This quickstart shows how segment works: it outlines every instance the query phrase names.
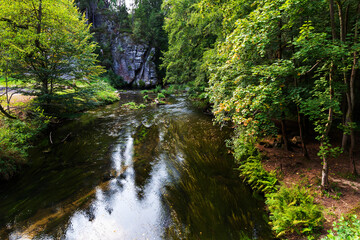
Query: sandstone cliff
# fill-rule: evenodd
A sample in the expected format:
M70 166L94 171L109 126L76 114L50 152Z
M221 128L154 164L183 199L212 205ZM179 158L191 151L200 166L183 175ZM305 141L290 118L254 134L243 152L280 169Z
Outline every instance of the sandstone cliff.
M136 43L128 34L124 33L119 33L114 39L112 43L111 51L113 59L113 69L115 73L123 78L125 82L135 87L148 87L155 86L158 82L155 63L154 64L155 49L143 43Z

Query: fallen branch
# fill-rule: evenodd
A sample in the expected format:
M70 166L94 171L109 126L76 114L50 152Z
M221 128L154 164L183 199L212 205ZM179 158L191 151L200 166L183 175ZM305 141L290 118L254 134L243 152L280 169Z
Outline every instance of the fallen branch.
M50 132L49 137L51 145L52 143L53 145L52 136L52 132Z
M66 141L67 139L72 133L71 132L60 142L62 143Z

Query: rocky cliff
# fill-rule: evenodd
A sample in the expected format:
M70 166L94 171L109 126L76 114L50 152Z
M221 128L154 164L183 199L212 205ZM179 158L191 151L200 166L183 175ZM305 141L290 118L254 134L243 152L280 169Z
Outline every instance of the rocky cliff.
M137 43L127 34L123 33L119 33L114 39L112 43L111 51L113 60L113 69L115 73L123 78L125 82L135 87L150 87L154 86L158 84L158 80L156 72L156 67L154 61L155 49L143 43Z

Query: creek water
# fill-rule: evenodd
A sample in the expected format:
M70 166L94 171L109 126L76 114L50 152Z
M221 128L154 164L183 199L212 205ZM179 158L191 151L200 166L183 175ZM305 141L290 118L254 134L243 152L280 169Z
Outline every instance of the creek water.
M185 97L175 97L171 104L149 107L139 110L131 110L121 107L123 103L132 101L139 102L143 99L135 92L122 93L120 102L84 114L77 118L51 130L51 143L48 134L29 151L30 163L15 180L0 186L0 239L71 239L75 240L149 239L272 239L267 217L261 197L254 195L246 185L238 178L233 159L225 145L225 140L229 138L231 132L227 129L214 125L210 116L205 115L192 107Z

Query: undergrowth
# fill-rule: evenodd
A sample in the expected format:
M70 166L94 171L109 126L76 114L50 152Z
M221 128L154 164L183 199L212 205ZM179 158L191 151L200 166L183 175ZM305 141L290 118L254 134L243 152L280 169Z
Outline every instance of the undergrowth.
M240 175L244 180L255 191L265 194L266 204L270 214L270 223L274 232L275 232L278 238L295 232L300 235L306 235L310 239L315 239L323 225L324 219L321 207L315 203L312 194L304 188L296 187L287 188L284 184L278 182L275 171L269 172L264 169L262 163L262 156L252 143L245 144L240 138L235 138L232 142L234 151L234 155L240 165Z
M299 234L303 234L313 238L322 227L324 220L322 210L318 205L314 203L314 199L311 193L307 189L294 186L290 188L283 186L277 192L271 193L266 195L266 203L271 214L270 217L272 227L278 237L286 234L295 232Z
M329 230L328 232L329 234L324 238L321 239L324 240L359 240L360 238L360 221L357 217L356 215L352 215L347 219L343 218L342 216L339 222L334 222L333 225L333 230Z
M45 128L48 124L51 118L45 115L43 110L38 107L32 107L28 108L28 117L24 119L14 119L0 118L0 179L4 179L6 180L13 176L19 169L22 164L26 162L27 150L31 145L31 139L35 136Z

